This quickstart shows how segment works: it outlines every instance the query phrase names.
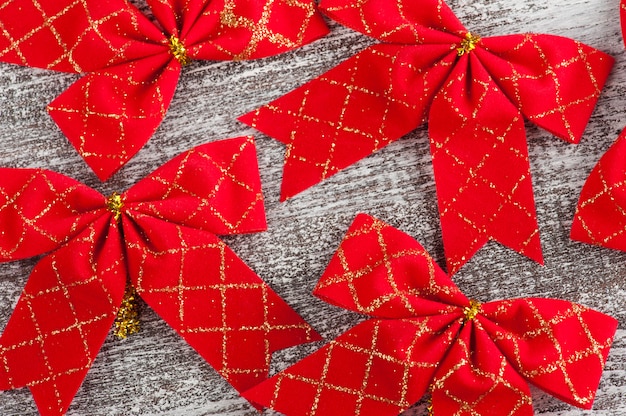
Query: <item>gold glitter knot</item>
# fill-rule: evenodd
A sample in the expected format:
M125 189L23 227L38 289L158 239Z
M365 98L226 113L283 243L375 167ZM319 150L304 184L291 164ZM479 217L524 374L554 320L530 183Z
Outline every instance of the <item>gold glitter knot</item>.
M474 300L470 300L470 305L464 308L464 312L465 320L466 322L475 319L478 314L479 314L481 310L481 306L480 302Z
M461 42L461 46L457 48L457 53L459 57L463 56L467 53L469 53L475 49L478 42L482 39L478 35L474 35L470 32L467 32L464 39Z
M137 301L137 294L133 286L128 283L126 289L122 303L116 317L114 335L120 339L124 339L140 331L139 313Z
M176 36L172 35L169 40L170 51L176 60L183 66L188 65L191 61L187 53L187 50L183 43Z
M122 212L121 211L124 205L121 196L115 192L107 199L107 207L110 212L112 212L116 221L119 221Z

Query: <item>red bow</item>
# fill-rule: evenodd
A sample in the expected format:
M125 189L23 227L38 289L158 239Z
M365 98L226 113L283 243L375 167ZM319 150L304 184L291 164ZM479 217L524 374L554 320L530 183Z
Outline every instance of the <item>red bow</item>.
M0 390L29 387L42 415L61 415L66 411L116 318L117 333L123 337L136 329L137 320L131 304L134 291L240 392L266 379L272 352L286 347L319 339L319 335L215 235L256 232L267 228L253 138L238 138L200 146L175 158L124 193L106 198L91 188L54 172L30 169L0 169L0 260L28 258L51 250L35 267L0 340Z
M371 317L338 337L316 352L244 394L251 401L277 410L287 415L379 416L396 415L414 404L430 389L434 414L438 416L457 415L533 415L528 381L570 404L590 410L617 324L615 319L577 304L559 300L534 298L497 301L481 304L466 298L416 240L376 219L361 213L354 222L315 289L315 294L330 303Z
M626 130L624 130L616 141L602 157L593 170L582 189L571 231L571 238L583 242L615 249L626 251Z
M448 270L453 274L489 240L495 240L539 262L543 262L534 202L524 125L524 117L570 143L579 141L613 63L610 56L573 40L553 36L528 34L481 38L467 31L442 0L368 0L356 2L349 0L322 0L320 7L330 17L351 28L384 42L368 48L316 79L269 104L240 118L244 122L287 144L282 191L282 199L290 197L378 150L413 130L427 118Z
M0 61L75 73L89 72L50 104L48 112L100 179L106 180L136 154L152 135L164 117L174 93L182 66L192 59L213 60L237 60L261 58L297 48L327 33L327 29L312 0L193 0L187 1L163 0L146 0L156 21L152 21L126 0L36 0L9 0L0 6Z

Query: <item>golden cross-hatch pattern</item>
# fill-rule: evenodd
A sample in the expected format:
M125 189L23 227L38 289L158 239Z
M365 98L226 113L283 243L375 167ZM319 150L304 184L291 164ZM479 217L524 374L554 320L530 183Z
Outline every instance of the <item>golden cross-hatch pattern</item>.
M406 10L416 11L409 1L396 0L394 4L398 19L382 19L372 11L378 0L361 0L352 2L323 1L320 7L343 24L348 16L360 16L361 22L350 27L385 42L368 48L307 84L243 117L244 121L286 144L283 198L287 198L325 179L414 130L427 116L428 107L433 100L445 101L458 113L456 118L447 121L450 125L447 137L431 138L433 157L452 161L445 168L462 176L459 187L445 192L450 196L440 200L440 212L464 226L453 238L468 238L465 252L447 254L450 272L454 272L489 239L501 240L492 233L497 227L494 221L507 210L515 213L508 221L532 222L532 227L523 227L516 241L502 243L539 261L541 252L529 170L510 180L510 184L497 186L485 170L486 160L497 164L496 151L516 166L529 166L523 126L524 116L538 125L550 124L549 130L567 141L576 142L582 134L585 123L584 117L572 117L569 112L581 109L591 111L603 88L591 69L594 64L610 59L594 49L573 40L560 50L557 61L550 61L556 54L547 35L526 34L492 38L478 36L465 30L442 0L426 0L422 6L436 11L437 29L422 27ZM465 80L516 109L518 117L501 120L502 126L492 126L493 116L478 119L484 102L478 99L468 115L455 105L456 100L447 89L454 80L449 78L458 66L468 63L482 66L488 77L480 80ZM472 128L474 135L491 137L494 149L478 161L465 160L460 153L446 148L446 143L465 127L465 136ZM488 212L455 201L471 192L496 193L501 203ZM449 46L427 44L425 32L436 30L452 38ZM576 91L562 92L562 80L575 73ZM471 48L459 56L458 50L468 43L467 36L472 36ZM522 59L533 61L534 68L522 66ZM285 128L273 127L270 120L279 121ZM507 139L514 134L525 140ZM550 92L536 98L539 90ZM530 199L520 203L520 194ZM437 128L432 121L428 127L433 131ZM489 60L499 61L498 67Z
M0 219L14 218L25 227L17 244L0 238L3 258L7 259L18 253L24 258L28 254L21 247L29 242L26 238L39 234L60 248L44 257L35 268L16 307L18 333L0 339L0 372L4 380L3 388L29 387L35 396L51 388L60 410L68 405L68 389L77 388L99 350L86 336L91 331L108 332L121 302L128 275L136 290L157 313L177 310L167 322L205 356L213 354L221 358L211 363L217 371L234 384L238 378L262 377L268 370L272 352L276 349L271 340L279 333L297 332L304 341L316 338L314 331L292 311L293 316L283 319L285 303L216 236L201 228L216 220L216 228L226 234L256 231L247 223L249 216L263 209L263 198L259 182L252 182L237 172L238 167L248 170L256 160L253 138L240 139L231 157L214 158L209 151L189 151L153 173L137 186L152 182L160 192L157 200L129 201L134 188L116 197L106 198L84 186L66 178L67 183L74 184L66 189L56 189L61 175L41 170L19 171L30 174L21 188L0 188ZM231 361L226 345L243 337L261 350L250 349L249 356L259 358L259 369L249 361L245 363ZM169 222L172 215L161 201L193 198L192 208L174 222ZM183 184L198 166L217 174L211 183ZM72 192L94 196L94 209L82 214L72 204L77 201ZM32 356L32 368L17 367L14 358L18 354ZM233 208L219 198L232 198L235 193L241 206ZM198 301L210 307L212 314L197 314ZM51 307L56 311L55 319L40 320ZM60 219L58 230L50 231L50 217ZM54 361L61 351L72 352L64 362ZM242 311L239 304L242 298L255 300ZM44 205L37 205L33 193L44 197ZM91 292L88 305L84 304L84 291ZM212 342L198 343L197 338L211 337ZM78 219L81 214L87 215L88 223ZM118 229L125 226L125 241ZM230 212L220 212L216 206L228 208ZM167 277L158 274L167 269Z
M435 395L433 412L437 414L437 394L458 405L457 414L476 414L483 400L494 400L493 391L509 390L507 397L517 397L510 407L511 413L531 404L530 391L520 375L531 382L541 383L542 377L548 375L557 376L580 406L590 405L596 391L581 391L570 378L568 368L595 358L593 365L603 367L611 342L611 337L605 338L592 331L586 321L587 315L597 313L577 304L546 299L517 299L483 303L469 301L466 308L446 303L446 299L453 299L461 293L418 243L409 246L398 243L409 238L381 221L374 219L351 228L331 262L341 266L321 278L315 291L323 298L333 290L339 291L338 300L350 293L350 301L342 300L346 306L373 317L336 338L316 352L271 379L273 390L265 395L263 403L280 411L285 402L289 402L294 415L320 416L332 411L338 400L342 402L342 409L354 409L354 415L397 414L415 404L420 399L419 386ZM484 332L500 352L499 356L489 357L498 363L496 371L488 371L475 365L481 351L475 351L469 343L470 331ZM468 392L456 389L454 378L469 370L492 383L471 401L463 398ZM436 338L448 351L438 360L427 359ZM434 315L434 306L429 306L430 315L420 316L415 309L424 301L437 302L440 315ZM561 341L559 337L568 333L580 334L581 342L577 348ZM522 331L518 316L510 312L522 308L530 321ZM392 311L399 315L417 313L414 318L394 319L380 317ZM305 402L295 407L291 395L296 388ZM372 296L373 285L388 288L376 298ZM497 327L496 331L483 329L483 324L489 321ZM551 348L533 348L533 342L551 344ZM385 392L394 391L393 395L377 393L383 384ZM356 247L371 253L366 257ZM511 379L511 372L519 374Z

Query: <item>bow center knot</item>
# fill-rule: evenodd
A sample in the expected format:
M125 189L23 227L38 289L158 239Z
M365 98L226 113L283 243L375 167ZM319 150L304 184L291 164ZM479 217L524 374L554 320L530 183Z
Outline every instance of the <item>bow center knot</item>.
M112 212L116 221L120 219L122 211L121 211L124 205L121 197L122 196L115 192L107 199L107 209Z
M191 58L188 56L187 49L180 39L173 35L169 38L169 45L171 53L178 62L183 66L187 65L191 62Z
M474 50L481 39L478 35L475 35L470 32L467 32L464 39L461 41L460 45L457 49L457 53L459 57L469 53Z
M463 313L464 311L465 322L470 321L476 318L476 317L481 311L481 303L475 300L470 300L470 304L464 308Z

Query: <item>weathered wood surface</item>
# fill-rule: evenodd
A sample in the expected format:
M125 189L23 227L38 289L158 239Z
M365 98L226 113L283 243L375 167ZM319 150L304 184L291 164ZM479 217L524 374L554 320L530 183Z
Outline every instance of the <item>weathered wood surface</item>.
M75 76L0 64L0 165L15 167L45 167L72 176L107 194L125 189L179 152L204 142L255 133L270 229L264 233L226 238L229 245L262 277L328 339L354 325L361 318L318 301L309 294L356 213L368 212L415 236L443 265L443 254L426 130L420 129L311 190L281 204L278 199L284 146L236 122L235 117L259 106L319 74L371 43L367 38L335 25L330 36L293 53L255 62L226 63L196 62L186 68L167 117L155 136L130 164L105 185L99 182L45 113L45 106L75 80ZM626 415L626 254L571 242L568 233L580 189L589 172L626 124L626 57L620 36L617 0L451 0L451 5L470 30L484 36L530 31L556 34L574 38L614 55L618 61L580 146L569 145L528 124L529 144L539 222L546 264L542 267L494 243L487 246L454 277L467 295L483 300L524 296L554 297L580 302L619 318L620 328L592 412L581 411L533 389L535 412L542 415ZM142 333L120 342L109 336L70 409L68 415L255 415L255 411L151 311L144 309ZM0 264L0 326L6 323L36 259ZM0 393L0 415L36 415L36 409L27 389ZM293 348L275 355L274 372L317 348L320 344ZM405 415L424 415L426 406L419 404Z

